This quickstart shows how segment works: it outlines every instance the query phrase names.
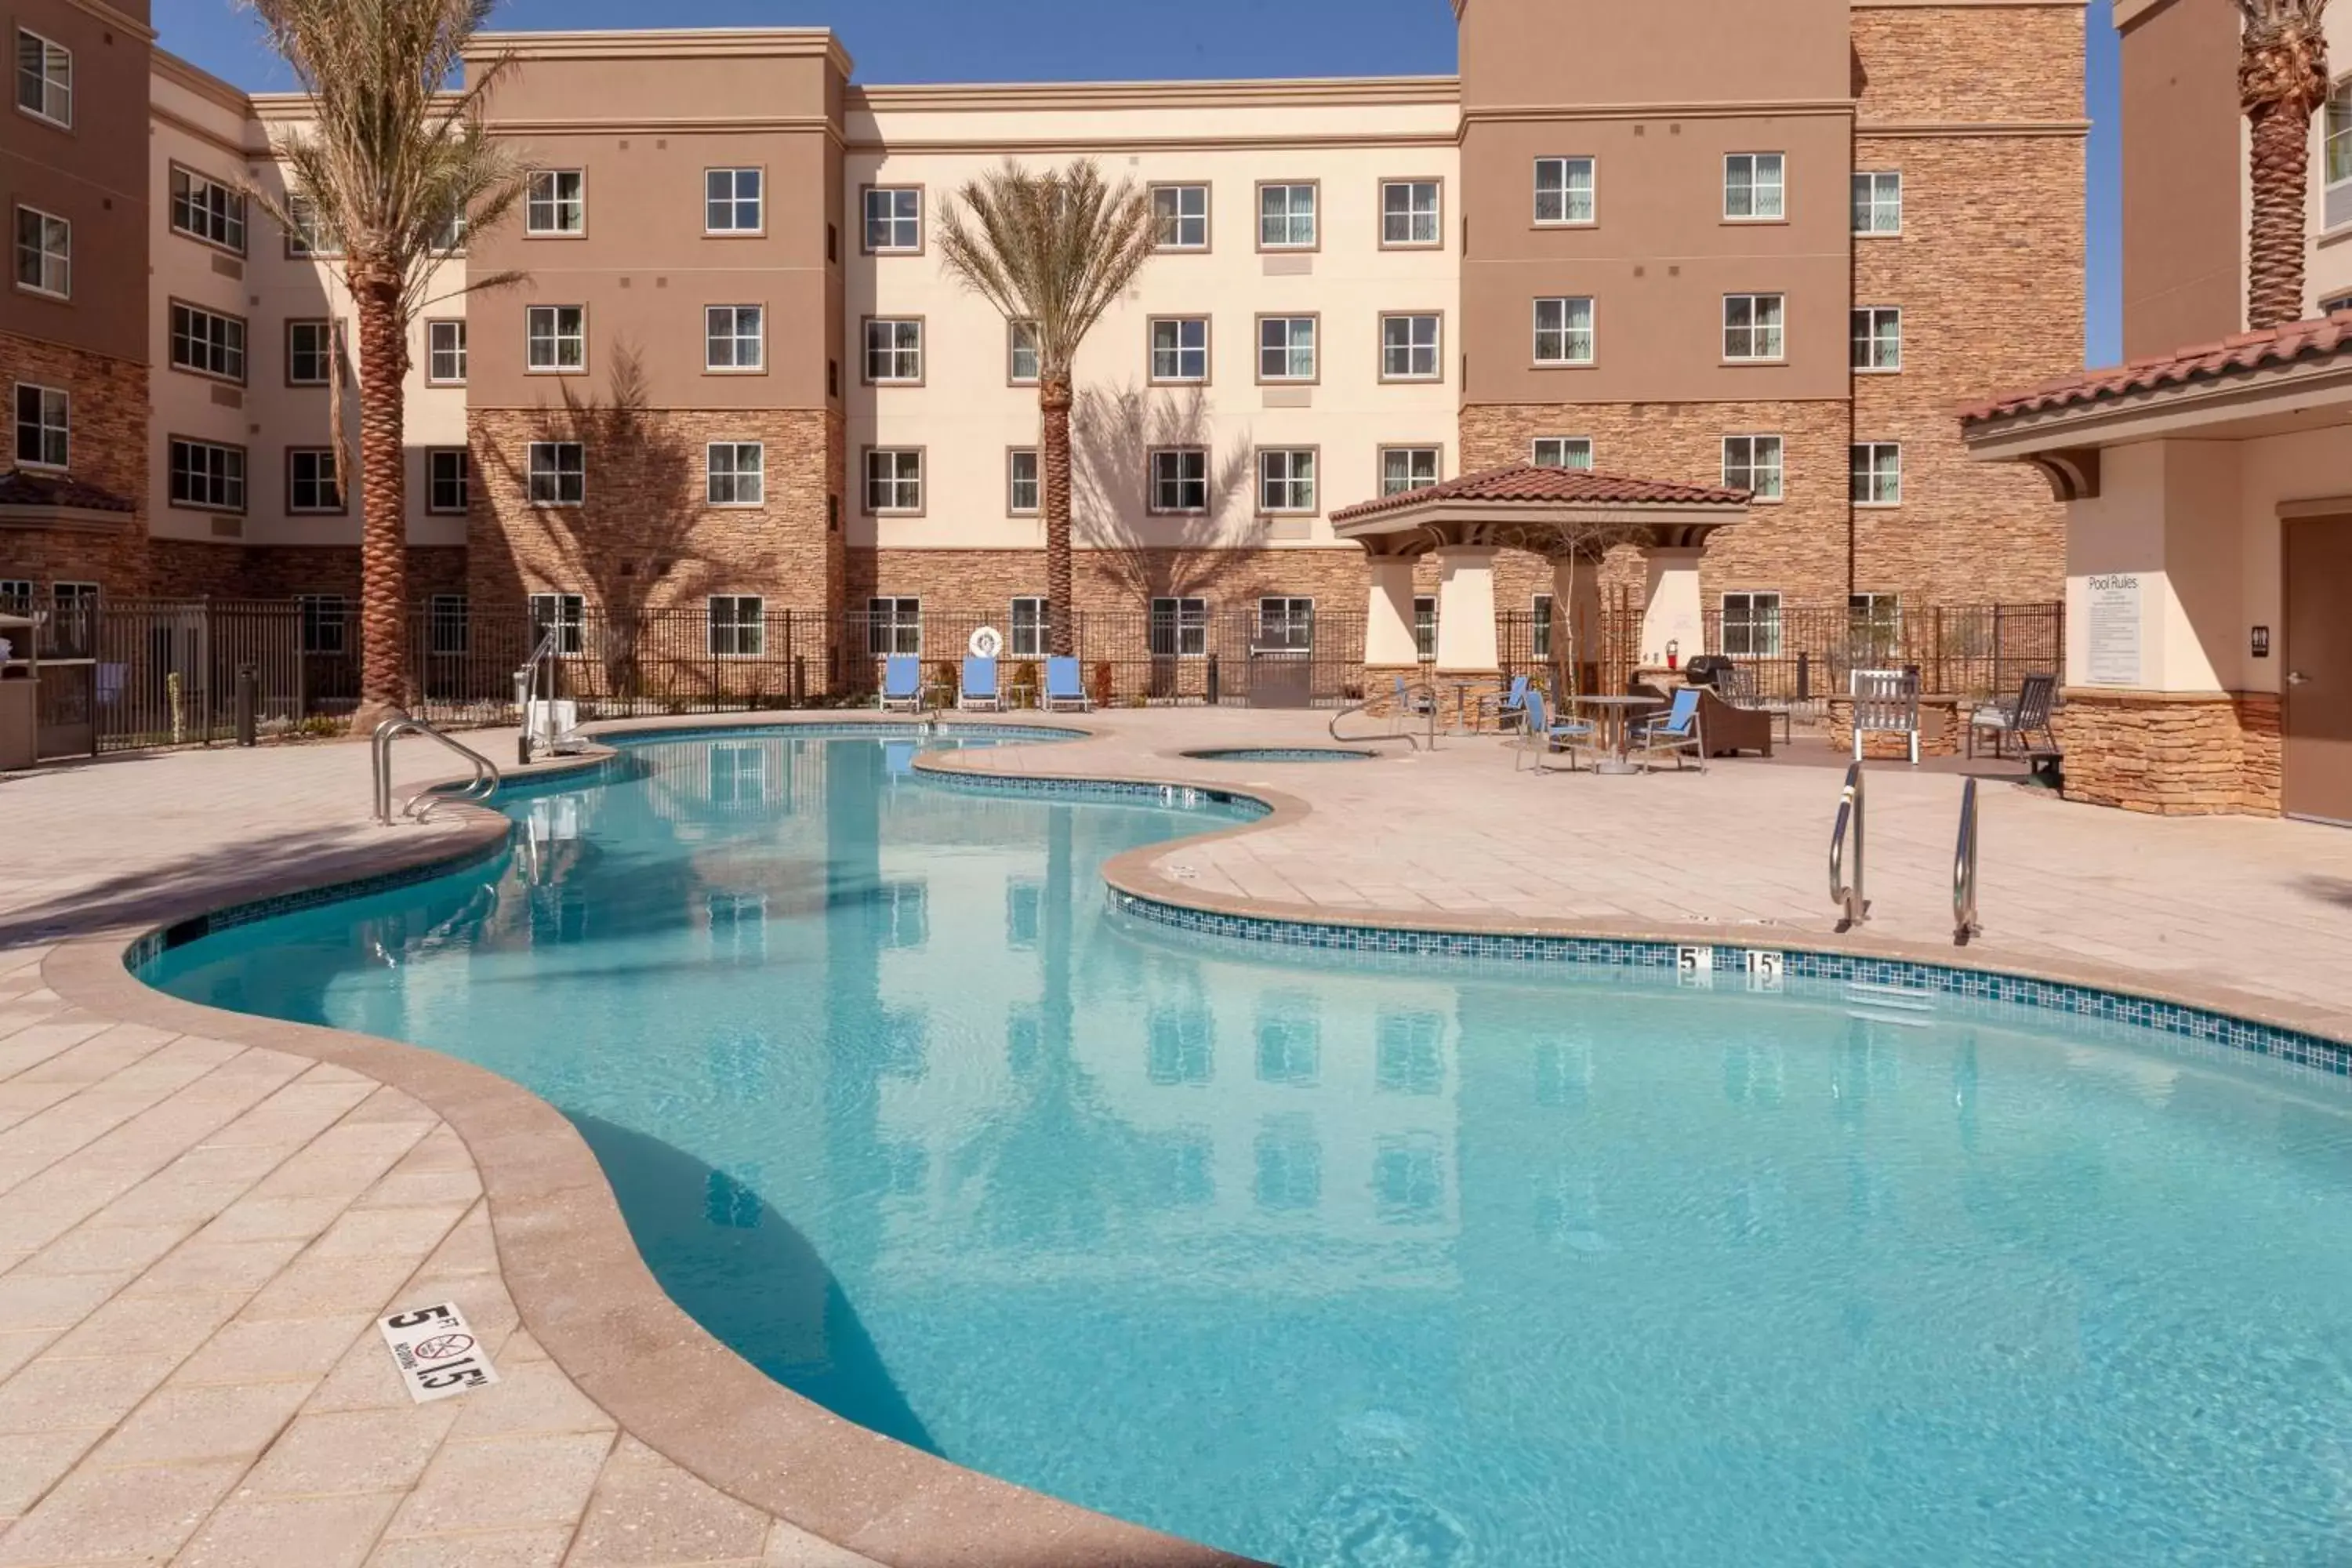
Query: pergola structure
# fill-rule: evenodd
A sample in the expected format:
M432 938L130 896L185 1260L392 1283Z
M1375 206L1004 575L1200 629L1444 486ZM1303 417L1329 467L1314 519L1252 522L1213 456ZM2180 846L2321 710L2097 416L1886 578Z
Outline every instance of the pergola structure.
M1500 679L1494 564L1503 548L1525 549L1553 563L1555 599L1579 642L1570 657L1586 658L1584 640L1598 619L1600 572L1591 568L1575 573L1573 596L1568 591L1568 563L1594 567L1615 546L1637 547L1646 565L1642 648L1653 658L1674 640L1688 654L1704 650L1698 563L1711 533L1747 516L1749 492L1628 478L1580 469L1512 465L1344 508L1331 518L1335 534L1365 546L1370 579L1365 655L1368 678L1419 668L1413 610L1415 562L1427 553L1438 563L1436 675L1453 681L1484 684Z

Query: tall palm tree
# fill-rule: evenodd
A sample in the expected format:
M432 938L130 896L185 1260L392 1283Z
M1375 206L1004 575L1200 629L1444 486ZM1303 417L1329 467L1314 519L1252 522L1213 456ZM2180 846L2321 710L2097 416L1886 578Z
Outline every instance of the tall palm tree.
M403 388L411 325L434 297L432 280L446 255L453 223L476 235L502 219L524 189L525 174L481 123L486 98L511 64L501 57L453 92L465 48L488 15L495 0L249 0L274 46L313 100L311 126L277 135L273 151L285 180L283 195L257 189L247 193L287 230L337 247L357 320L362 515L360 703L352 726L359 734L406 705L407 616ZM471 278L462 292L511 282L516 273ZM344 483L343 433L338 422L333 443L339 489Z
M2323 16L2329 0L2238 0L2243 22L2238 75L2242 106L2251 128L2248 324L2258 330L2297 320L2303 314L2310 121L2330 92Z
M967 183L941 214L940 248L946 267L1011 321L1029 322L1036 354L1041 419L1041 510L1045 524L1051 653L1074 653L1072 560L1070 532L1072 366L1080 342L1149 258L1156 238L1149 195L1129 181L1108 187L1092 160L1077 160L1066 168L1032 174L1014 163Z

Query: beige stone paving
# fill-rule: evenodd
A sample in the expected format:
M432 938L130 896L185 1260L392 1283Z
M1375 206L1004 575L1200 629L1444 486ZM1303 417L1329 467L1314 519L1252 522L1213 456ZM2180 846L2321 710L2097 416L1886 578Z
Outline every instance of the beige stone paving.
M383 840L366 821L363 749L320 747L132 758L0 781L0 826L37 854L12 854L0 892L0 1565L164 1563L286 1568L845 1568L866 1562L718 1492L620 1430L522 1331L503 1281L473 1161L455 1131L415 1099L335 1065L86 1015L46 988L38 967L50 942L126 924L247 877L328 861ZM1262 784L1311 802L1313 816L1271 831L1171 848L1154 864L1180 884L1309 908L1650 921L1758 921L1812 933L1831 925L1823 863L1838 770L1720 763L1709 773L1640 778L1517 774L1497 742L1465 739L1369 765L1238 767L1171 759L1177 747L1238 740L1321 738L1322 716L1190 712L1105 715L1096 741L990 753L991 767ZM2158 821L2071 805L2000 784L1984 797L1986 954L2087 961L2331 1008L2352 941L2352 833L2238 819ZM1959 781L1887 766L1871 773L1874 931L1922 941L1947 937L1948 855ZM382 1312L456 1299L496 1354L503 1383L423 1407L410 1403L372 1325ZM441 758L403 747L404 778L440 777Z

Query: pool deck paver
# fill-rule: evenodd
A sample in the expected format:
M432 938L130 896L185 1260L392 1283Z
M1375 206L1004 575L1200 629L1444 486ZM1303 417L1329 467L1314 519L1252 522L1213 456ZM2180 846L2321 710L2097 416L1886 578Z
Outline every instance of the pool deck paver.
M851 1568L871 1563L698 1479L601 1408L520 1323L473 1148L414 1094L317 1057L111 1017L58 994L44 970L54 951L232 900L241 888L356 873L465 841L463 824L383 831L365 822L365 749L325 745L131 757L0 780L0 826L17 845L0 889L0 1568L181 1563L209 1568ZM1099 714L1087 742L961 753L955 766L1252 787L1313 808L1261 829L1137 852L1135 868L1181 897L1258 903L1293 915L1596 929L1714 925L1730 937L1832 941L1824 862L1836 770L1721 763L1706 773L1629 779L1517 773L1494 741L1447 741L1435 752L1327 766L1209 763L1173 756L1182 745L1320 739L1322 715L1176 711ZM2352 833L2294 823L2131 817L1997 783L1985 789L1981 964L2093 965L2162 987L2225 991L2352 1036L2340 975L2352 946ZM1871 770L1871 939L1948 951L1948 879L1958 780L1885 765ZM501 1384L434 1405L411 1404L373 1326L383 1312L446 1299L460 1302L499 1363ZM407 783L444 776L439 758L401 750ZM510 732L480 742L510 755Z

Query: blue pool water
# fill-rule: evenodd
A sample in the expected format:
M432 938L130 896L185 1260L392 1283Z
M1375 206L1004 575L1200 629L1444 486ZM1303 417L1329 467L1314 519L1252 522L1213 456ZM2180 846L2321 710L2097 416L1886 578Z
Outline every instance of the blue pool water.
M913 742L765 735L631 745L638 775L515 800L523 847L507 858L400 890L236 927L163 954L149 976L184 997L415 1040L509 1074L571 1115L605 1164L645 1255L680 1304L779 1380L861 1422L970 1466L1128 1518L1301 1568L1559 1564L2344 1563L2352 1548L2352 1094L2252 1060L2207 1059L2112 1026L1937 1015L1911 1028L1822 995L1682 991L1644 979L1219 949L1107 913L1097 868L1118 850L1213 826L1196 812L967 794L909 773Z

